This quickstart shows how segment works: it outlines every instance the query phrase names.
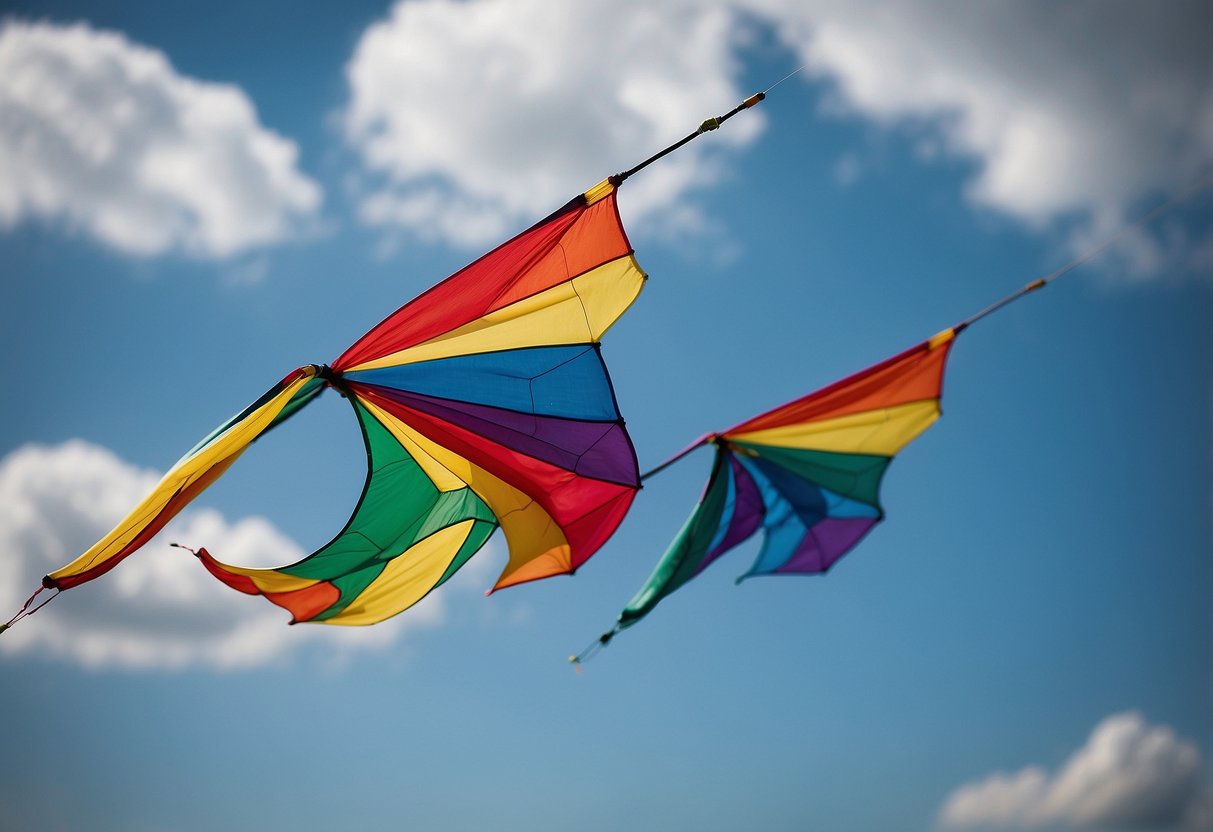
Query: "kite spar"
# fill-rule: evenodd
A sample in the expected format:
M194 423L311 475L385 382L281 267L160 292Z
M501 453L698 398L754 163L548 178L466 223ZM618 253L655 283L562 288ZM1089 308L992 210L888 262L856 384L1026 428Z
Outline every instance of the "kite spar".
M349 401L362 429L368 469L361 497L344 529L323 547L297 563L274 569L251 569L223 563L205 549L192 550L212 575L240 592L261 595L292 613L292 622L369 625L403 611L450 578L500 526L508 542L509 561L492 589L574 572L606 542L626 514L640 485L637 461L600 352L600 338L635 300L647 278L634 257L616 207L617 188L629 177L764 99L758 92L724 115L705 120L694 132L637 165L604 181L397 310L330 364L299 367L188 452L137 507L107 535L72 562L44 577L43 584L0 632L42 607L31 605L44 588L59 592L101 576L140 548L228 468L257 439L331 387Z

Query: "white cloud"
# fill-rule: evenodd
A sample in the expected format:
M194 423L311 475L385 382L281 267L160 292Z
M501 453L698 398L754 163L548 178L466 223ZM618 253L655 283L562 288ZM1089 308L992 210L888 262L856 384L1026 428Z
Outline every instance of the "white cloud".
M967 4L937 0L919 3L747 0L775 21L783 40L798 50L812 74L833 83L832 112L863 117L889 128L906 128L926 158L942 149L976 164L966 190L973 203L1004 213L1036 229L1060 219L1078 218L1069 243L1076 253L1089 249L1092 237L1106 238L1137 216L1143 202L1181 191L1213 167L1213 61L1206 36L1213 19L1213 7L1201 2L1142 4L1127 0L1114 2ZM1119 248L1131 271L1148 274L1182 258L1189 244L1135 233Z
M541 0L411 0L395 4L388 18L366 29L346 69L352 97L343 119L347 138L382 181L362 202L362 219L373 226L403 226L418 234L466 245L486 244L559 206L577 191L635 163L694 129L705 118L730 108L744 96L734 79L738 69L736 47L746 31L735 8L686 0L657 4L636 0L607 3L552 3ZM627 208L631 217L654 216L657 209L671 210L687 192L717 180L719 152L749 143L761 128L761 115L750 113L629 182Z
M63 593L64 597L0 636L0 654L43 654L93 667L176 668L197 665L225 668L248 667L278 660L304 645L324 643L329 654L386 647L397 641L406 628L443 622L452 590L484 583L456 579L401 616L367 629L312 625L288 626L289 614L264 600L235 592L215 581L187 551L168 547L169 540L205 546L226 561L251 565L281 565L303 557L299 547L264 519L255 517L230 522L213 510L197 509L181 515L150 543L101 578ZM128 465L103 448L76 439L54 447L26 445L0 460L0 605L6 616L16 611L45 574L63 565L102 536L157 483L158 474Z
M1213 58L1206 46L1211 6L1197 1L1146 5L1133 0L967 4L947 0L913 3L843 0L753 0L550 4L537 0L409 0L365 32L347 68L352 98L344 118L348 139L385 183L362 202L363 221L469 245L490 242L556 205L572 191L679 138L703 118L740 100L740 66L755 42L747 22L767 24L833 91L824 116L848 115L912 137L923 160L945 154L974 163L965 192L972 201L1035 228L1075 219L1071 244L1077 252L1096 233L1120 227L1148 200L1181 189L1213 165ZM709 139L689 146L628 184L627 209L657 222L665 212L695 210L685 197L723 176L723 161L755 138L763 122L752 112ZM1138 234L1126 246L1129 264L1144 272L1174 260L1174 248ZM839 161L838 178L844 185L865 168L862 156L852 152Z
M947 798L940 812L941 826L955 828L990 826L1009 828L1035 828L1053 824L1087 828L1164 829L1185 825L1197 829L1209 815L1209 794L1200 790L1201 757L1194 743L1178 738L1169 727L1148 725L1140 714L1132 712L1110 716L1096 727L1086 742L1052 778L1042 767L1031 766L1015 774L996 774L958 788Z
M83 23L67 26L9 20L0 26L0 229L31 219L58 221L123 252L147 257L177 250L203 258L223 258L292 238L314 218L322 198L320 186L297 170L297 145L261 125L249 97L237 86L200 81L177 74L163 53L128 41L121 33L96 30Z

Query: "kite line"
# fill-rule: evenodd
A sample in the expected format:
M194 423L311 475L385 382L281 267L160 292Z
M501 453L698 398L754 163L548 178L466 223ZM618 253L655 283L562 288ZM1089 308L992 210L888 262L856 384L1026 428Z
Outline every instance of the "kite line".
M53 594L31 609L31 605L37 597L46 587L41 585L25 602L18 612L7 622L0 625L0 634L13 626L17 622L35 613L60 595L58 590Z
M958 332L1029 293L1036 291L1064 276L1097 256L1134 231L1142 229L1201 191L1209 188L1213 183L1213 173L1197 180L1192 186L1168 199L1106 239L1101 243L1045 276L1038 278L966 319L955 327Z

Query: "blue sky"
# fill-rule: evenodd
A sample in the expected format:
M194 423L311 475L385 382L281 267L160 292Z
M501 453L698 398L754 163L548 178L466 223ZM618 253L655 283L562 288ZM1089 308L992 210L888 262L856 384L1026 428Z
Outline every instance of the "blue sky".
M0 340L10 375L0 429L0 603L14 611L40 578L100 537L187 448L298 364L328 361L404 301L608 174L624 169L804 63L766 102L623 185L620 209L650 283L603 350L644 469L692 440L860 369L923 339L1080 254L1213 168L1213 7L1209 3L903 4L796 2L542 4L536 0L322 4L10 3L0 26ZM754 550L733 552L575 674L563 660L611 624L689 512L708 472L705 452L650 481L621 530L578 574L481 596L505 560L497 538L455 579L414 609L373 629L288 627L282 610L225 589L167 540L206 546L229 563L279 564L325 543L353 508L363 475L359 433L340 400L324 398L257 445L160 540L0 637L5 762L0 765L0 829L189 830L286 828L835 830L1213 828L1213 530L1213 240L1208 190L1091 263L964 333L951 356L941 421L900 455L884 481L887 521L827 576L734 582Z

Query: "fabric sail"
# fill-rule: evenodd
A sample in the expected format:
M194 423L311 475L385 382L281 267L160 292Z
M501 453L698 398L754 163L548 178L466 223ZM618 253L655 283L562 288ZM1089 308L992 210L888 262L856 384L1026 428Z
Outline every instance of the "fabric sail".
M44 585L64 589L101 575L138 548L229 466L251 441L289 416L330 385L350 402L362 429L369 467L362 495L345 528L327 544L296 564L270 570L225 564L203 548L197 554L210 573L238 591L261 595L291 612L293 622L369 625L403 611L448 579L501 527L508 545L509 559L493 590L576 570L610 537L627 512L639 486L637 463L599 347L600 339L637 297L647 277L636 262L617 212L615 187L606 181L406 304L361 338L330 366L300 368L201 443L169 472L150 496L109 534L72 563L46 577Z
M618 617L619 630L646 616L657 604L727 552L762 531L764 539L754 563L737 581L760 575L824 573L856 545L885 516L879 500L880 482L893 456L938 419L944 369L957 330L950 329L902 353L850 377L753 418L708 439L715 449L709 480L698 504L644 585Z

